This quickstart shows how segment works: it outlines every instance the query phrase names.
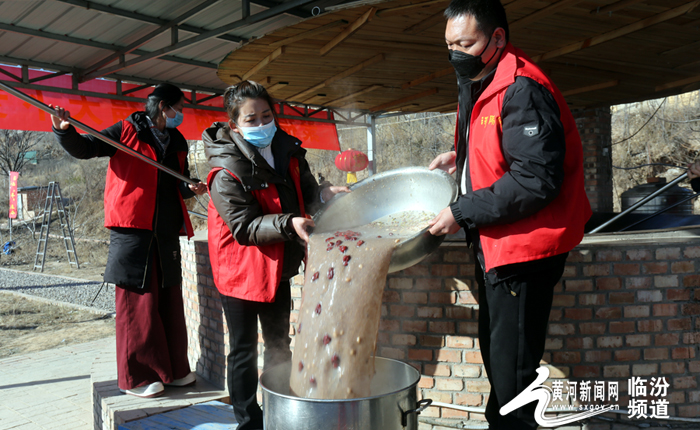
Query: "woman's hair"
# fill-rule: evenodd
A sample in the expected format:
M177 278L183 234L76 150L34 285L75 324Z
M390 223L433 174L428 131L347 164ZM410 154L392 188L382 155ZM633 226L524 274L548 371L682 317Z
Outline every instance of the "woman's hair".
M264 99L269 105L276 123L277 123L277 116L274 109L274 101L264 87L260 84L256 82L246 80L227 88L224 94L224 107L230 119L236 124L240 113L240 108L245 101L249 99Z
M180 101L184 97L184 93L176 86L167 83L165 84L159 84L148 97L145 107L146 114L154 121L157 119L161 111L159 105L162 100L168 106L172 106Z

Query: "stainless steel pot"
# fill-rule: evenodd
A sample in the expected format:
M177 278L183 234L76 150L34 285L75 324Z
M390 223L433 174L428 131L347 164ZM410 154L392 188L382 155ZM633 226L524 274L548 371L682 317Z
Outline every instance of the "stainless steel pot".
M456 200L458 192L457 184L450 175L441 170L431 170L419 167L408 167L376 174L350 187L353 192L339 194L329 201L328 205L314 216L315 227L314 232L323 233L349 229L369 223L389 215L404 211L413 210L430 211L436 214ZM392 256L389 272L400 271L417 263L437 248L445 236L432 236L426 228L398 245Z
M395 360L377 357L375 361L376 373L371 382L371 397L343 400L327 400L300 398L289 394L290 363L283 363L265 371L260 377L263 399L264 430L388 430L401 429L418 430L417 415L432 403L431 399L417 400L417 384L420 378L419 372L408 364Z

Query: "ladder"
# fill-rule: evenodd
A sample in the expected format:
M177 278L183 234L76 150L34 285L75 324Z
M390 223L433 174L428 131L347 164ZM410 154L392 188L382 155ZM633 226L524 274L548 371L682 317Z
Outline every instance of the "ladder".
M48 186L40 233L33 270L39 269L43 273L51 220L54 203L55 202L64 243L70 265L74 265L79 270L79 263L77 254L75 250L75 243L73 233L68 220L68 214L65 210L59 182L50 182Z

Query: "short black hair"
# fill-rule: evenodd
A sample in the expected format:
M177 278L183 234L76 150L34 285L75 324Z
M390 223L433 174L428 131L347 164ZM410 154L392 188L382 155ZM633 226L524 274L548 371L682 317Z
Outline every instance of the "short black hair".
M256 82L246 80L227 88L224 94L224 107L230 119L236 124L240 113L240 108L247 99L261 99L267 101L276 123L277 117L274 107L274 101L264 87L264 86Z
M465 15L471 15L476 19L479 29L485 34L490 36L496 28L503 28L505 32L506 41L509 41L509 29L505 9L499 0L452 0L443 14L447 20L453 19Z
M166 106L172 107L173 105L178 103L180 100L184 98L184 94L182 90L174 85L166 83L157 85L151 94L149 94L145 107L146 114L154 121L156 121L161 111L160 106L160 101L164 101Z

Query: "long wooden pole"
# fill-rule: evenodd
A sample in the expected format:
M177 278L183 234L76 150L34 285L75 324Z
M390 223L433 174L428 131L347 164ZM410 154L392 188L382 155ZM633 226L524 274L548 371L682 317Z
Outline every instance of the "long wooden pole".
M114 147L131 155L189 184L196 185L197 182L173 170L122 144L102 134L98 131L70 117L66 120L74 126ZM0 81L0 88L7 92L36 107L52 115L56 114L55 110L47 105L9 86Z

